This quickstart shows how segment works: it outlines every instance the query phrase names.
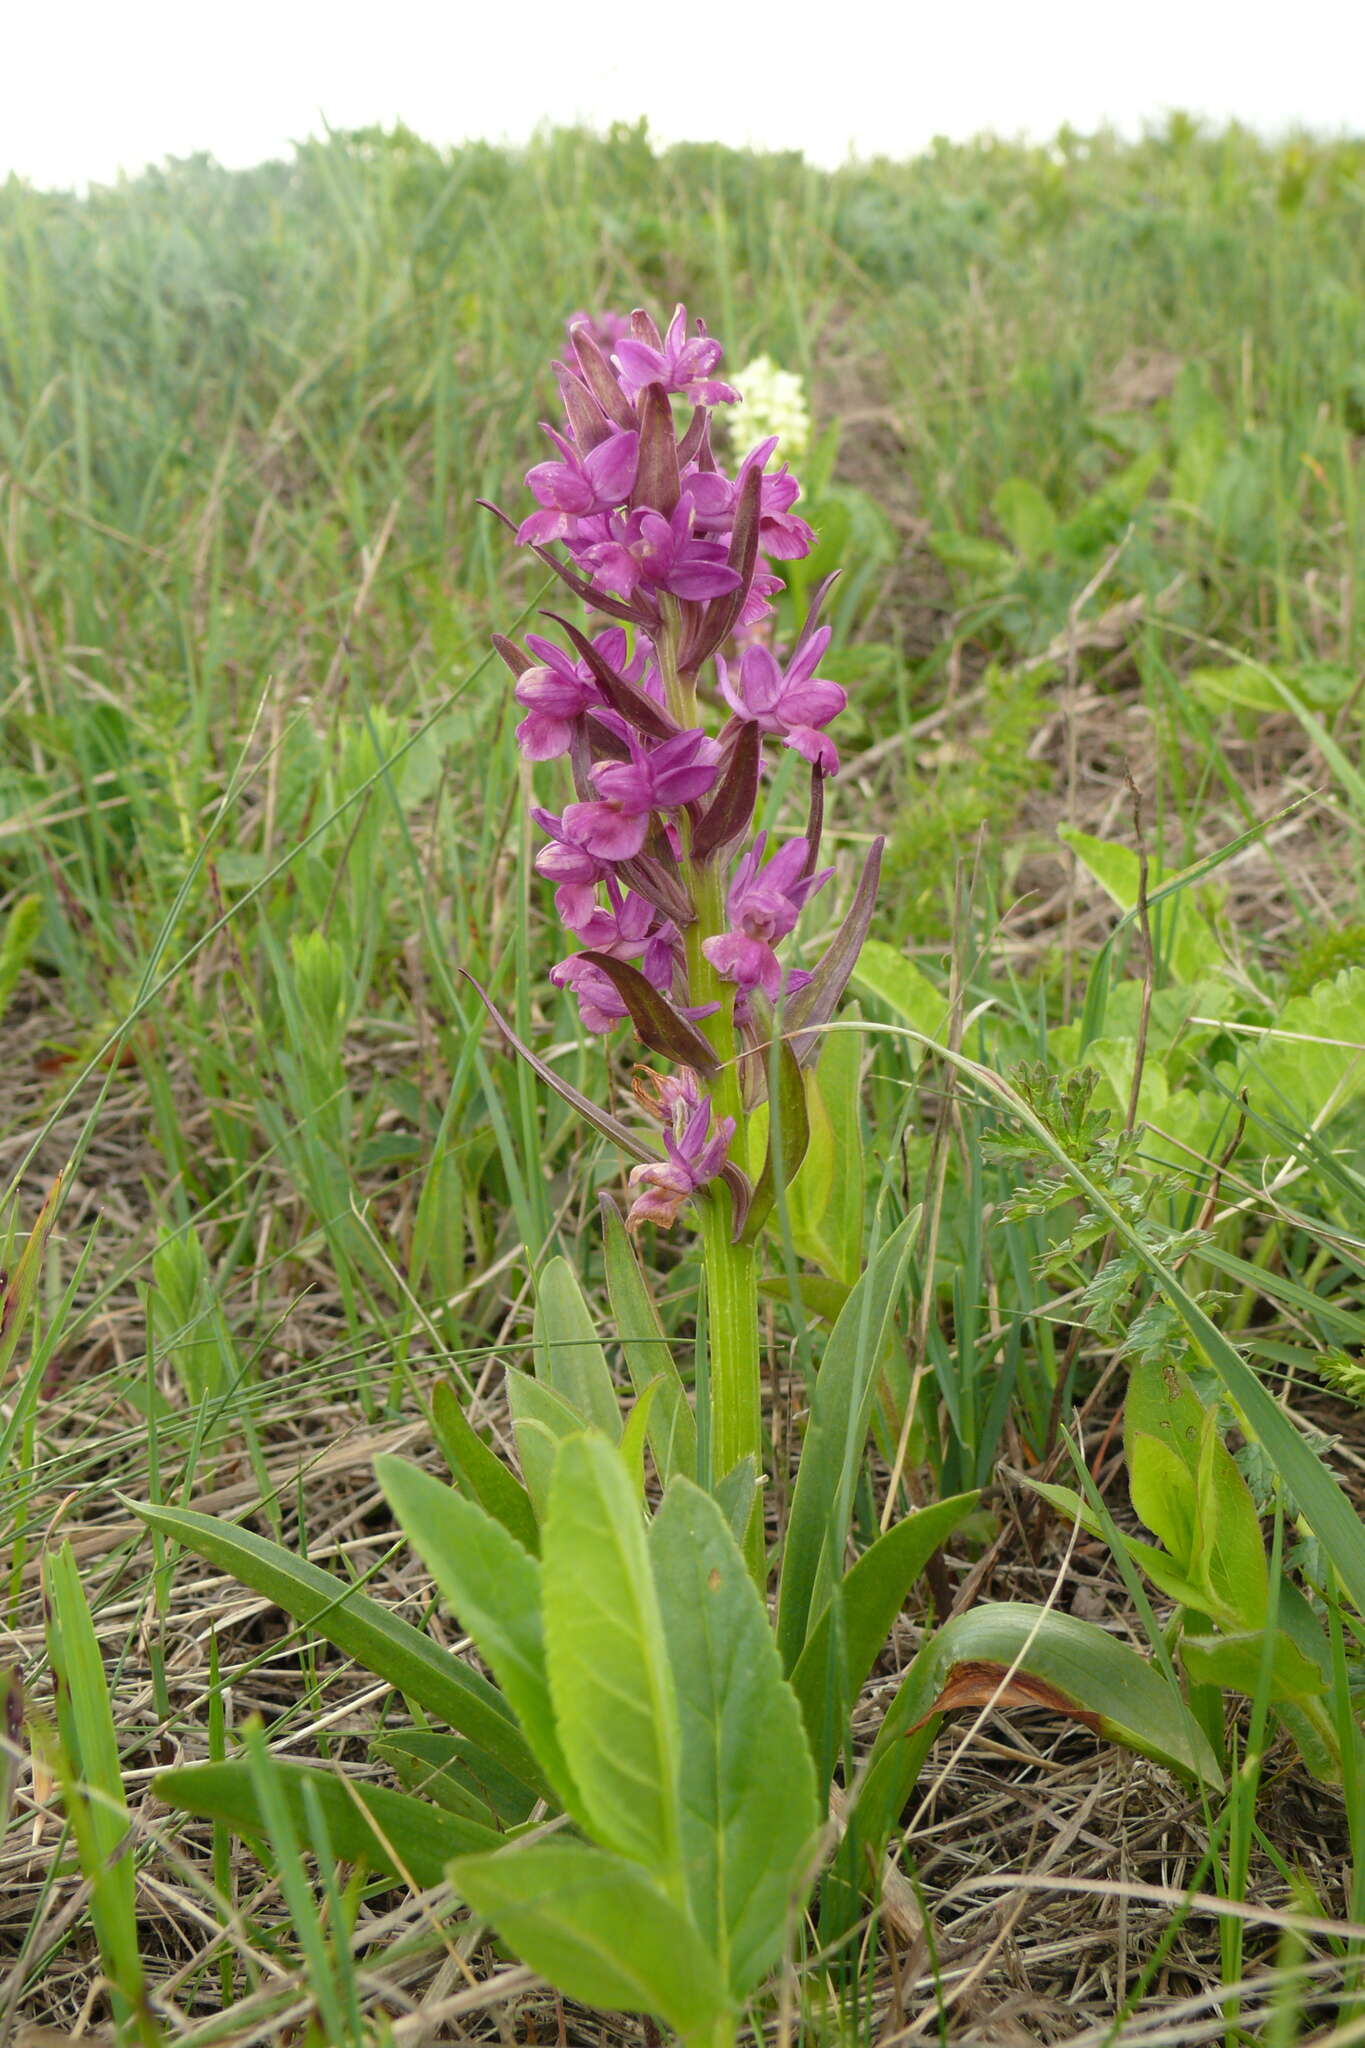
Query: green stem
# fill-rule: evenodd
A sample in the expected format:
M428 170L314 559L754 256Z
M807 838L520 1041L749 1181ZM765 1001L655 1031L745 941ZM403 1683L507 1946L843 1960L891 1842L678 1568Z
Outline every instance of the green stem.
M706 1280L710 1374L711 1479L720 1480L747 1458L752 1458L756 1477L763 1476L763 1453L758 1308L755 1260L752 1247L733 1244L730 1191L718 1182L700 1203ZM747 1115L740 1086L733 987L719 978L702 951L704 941L727 927L720 878L714 863L684 861L684 880L697 914L685 937L691 1002L719 1006L700 1026L717 1057L719 1071L710 1084L714 1115L736 1120L730 1158L752 1176ZM695 680L677 671L677 617L668 615L655 643L670 710L682 726L696 723ZM755 1511L745 1549L756 1578L763 1583L764 1555L761 1512Z

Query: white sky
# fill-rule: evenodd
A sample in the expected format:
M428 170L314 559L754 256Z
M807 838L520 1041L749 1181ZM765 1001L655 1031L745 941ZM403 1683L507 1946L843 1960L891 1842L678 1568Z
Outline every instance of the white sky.
M817 162L838 163L850 152L910 154L939 132L961 139L984 130L1048 138L1064 120L1084 131L1108 121L1130 132L1176 108L1278 132L1299 124L1330 133L1365 133L1365 0L956 0L617 0L230 0L227 6L168 0L0 0L0 168L48 185L104 181L167 156L206 151L234 168L287 152L289 142L320 130L401 119L431 141L522 138L539 123L648 118L654 136L802 148Z

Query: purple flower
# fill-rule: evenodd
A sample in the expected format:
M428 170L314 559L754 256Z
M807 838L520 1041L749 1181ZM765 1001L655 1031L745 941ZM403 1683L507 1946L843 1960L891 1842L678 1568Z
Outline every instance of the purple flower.
M549 978L555 987L572 989L578 1001L582 1023L587 1030L596 1034L607 1034L629 1015L628 1010L611 979L602 968L578 955L574 955L552 967Z
M759 547L768 556L778 559L795 559L805 557L814 545L816 536L808 522L792 513L790 509L800 495L800 485L785 463L770 475L764 467L777 446L777 437L773 436L756 446L745 459L736 478L735 489L737 495L750 469L756 467L762 472L760 491Z
M534 806L530 815L552 842L538 851L534 863L537 873L555 885L556 910L571 930L587 918L595 904L596 885L611 873L609 861L591 850L569 814L596 806L570 806L561 817Z
M627 811L672 810L706 795L717 778L722 752L719 742L707 736L699 727L680 731L662 742L646 747L632 730L625 733L631 760L602 762L592 769L592 778L603 798Z
M572 537L580 520L610 511L626 502L634 485L639 453L639 435L633 431L611 432L584 456L550 426L543 428L564 459L538 464L526 473L525 482L543 509L523 520L516 537L519 544L543 544Z
M847 693L836 683L813 674L831 639L830 629L823 626L811 634L784 671L768 646L753 643L743 651L736 684L731 667L716 657L722 695L738 718L757 722L763 732L778 737L827 775L838 772L838 753L833 743L821 730L847 703Z
M701 538L695 532L695 509L691 495L683 494L669 518L645 506L607 521L608 532L574 549L581 567L607 592L629 601L642 585L649 592L664 590L683 600L700 602L730 593L740 586L741 576L726 561L727 548L720 541Z
M587 661L577 661L553 642L536 634L526 635L526 646L540 657L540 665L524 670L513 689L515 698L529 713L515 731L523 755L530 760L549 760L568 753L573 737L573 721L591 710L603 710L602 695ZM626 636L620 627L611 627L595 636L593 645L607 665L633 682L640 681L647 657L648 643L643 638L630 662L626 663Z
M632 1204L626 1219L632 1229L647 1221L669 1228L687 1200L722 1170L735 1129L735 1118L727 1116L717 1120L712 1130L712 1104L706 1097L691 1103L681 1089L673 1105L672 1129L666 1126L662 1134L666 1159L636 1166L630 1174L630 1184L643 1190Z
M705 794L718 777L721 746L698 728L677 733L667 740L646 748L632 729L620 726L631 756L627 761L604 761L590 771L602 800L573 803L563 813L563 830L572 842L598 861L613 863L631 859L641 852L648 837L651 813L677 808Z
M702 951L720 976L746 992L758 988L774 1003L782 991L782 968L772 947L794 928L805 902L831 877L832 869L809 875L803 874L808 844L803 837L788 842L763 865L767 834L762 832L737 865L726 899L730 930L703 942Z
M649 383L661 383L667 392L679 392L698 406L737 402L740 394L731 386L711 377L724 356L721 343L706 335L704 324L698 319L698 335L688 338L688 317L681 303L677 308L664 338L651 318L639 310L632 315L632 338L618 340L614 354L622 389L632 398Z
M586 948L627 960L639 960L641 974L657 989L666 994L671 988L680 958L680 932L671 920L661 919L646 898L632 890L623 895L613 879L608 877L605 884L609 902L607 908L596 903L586 917L570 927Z

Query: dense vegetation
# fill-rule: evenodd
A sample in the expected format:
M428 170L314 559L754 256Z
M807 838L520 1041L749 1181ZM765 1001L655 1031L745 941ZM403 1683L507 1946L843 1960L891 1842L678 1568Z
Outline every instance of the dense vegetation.
M983 1489L915 1593L849 1722L847 1767L870 1743L869 1710L955 1605L1048 1597L1170 1664L1175 1572L1138 1574L1120 1412L1128 1375L1178 1370L1219 1417L1285 1597L1329 1647L1317 1694L1235 1628L1181 1674L1224 1786L1202 1795L1019 1693L973 1733L949 1720L906 1812L898 1866L851 1962L804 1928L767 2024L811 2038L1071 2039L1330 2038L1365 2014L1365 1791L1358 1736L1365 1535L1320 1512L1233 1396L1212 1337L1248 1364L1358 1504L1363 1485L1365 1070L1360 449L1365 429L1365 146L1204 134L1180 119L1138 145L1065 135L1045 151L987 142L838 171L706 146L655 153L642 129L441 153L406 133L335 137L247 174L194 161L83 197L0 189L0 1066L7 1223L0 1531L15 1784L0 1863L0 2032L120 2011L127 2038L209 2041L426 2041L556 2025L549 1996L480 1941L442 1893L420 1903L349 1850L338 1878L311 1810L277 1868L149 1791L167 1764L237 1755L253 1714L258 1787L273 1753L386 1785L420 1776L401 1695L131 1514L130 1501L231 1516L456 1641L371 1476L380 1451L440 1464L429 1416L437 1383L510 1459L503 1368L529 1362L535 1277L563 1253L607 1326L597 1193L621 1188L620 1162L496 1040L457 969L473 972L562 1076L598 1099L629 1097L629 1059L588 1040L548 976L555 942L523 821L528 776L549 802L559 771L518 762L510 691L487 641L551 599L476 500L518 509L567 314L685 300L725 341L732 368L763 352L807 380L817 434L803 471L820 551L792 568L783 622L834 567L832 674L853 697L825 825L844 894L870 836L888 833L887 877L855 985L869 1025L829 1180L798 1187L766 1284L774 1547L821 1350L872 1231L920 1210L852 1520L861 1547L889 1510ZM697 1259L683 1227L648 1250L667 1333L690 1370ZM572 2039L625 2038L639 2023L568 2012ZM58 1170L65 1181L49 1236L36 1219Z

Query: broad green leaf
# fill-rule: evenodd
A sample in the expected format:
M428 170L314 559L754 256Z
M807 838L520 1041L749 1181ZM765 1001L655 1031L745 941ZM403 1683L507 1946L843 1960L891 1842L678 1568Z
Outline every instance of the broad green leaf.
M1180 892L1180 876L1154 861L1149 863L1148 889L1155 944L1169 972L1179 982L1193 982L1224 964L1224 953L1211 926L1189 896ZM1121 910L1128 913L1137 907L1141 863L1136 849L1102 840L1068 826L1059 826L1058 834ZM1158 891L1164 892L1160 903L1155 902Z
M1266 1617L1269 1587L1264 1543L1251 1494L1218 1432L1216 1413L1205 1408L1176 1367L1142 1359L1132 1370L1125 1405L1125 1444L1134 1509L1166 1546L1179 1573L1202 1591L1196 1605L1226 1628L1260 1628Z
M854 1563L810 1632L792 1675L823 1786L830 1782L853 1704L887 1638L909 1590L931 1556L979 1501L978 1491L937 1502L893 1525Z
M1222 1781L1216 1758L1185 1702L1161 1671L1103 1629L1070 1615L1018 1603L995 1603L974 1608L946 1623L924 1646L907 1675L874 1745L874 1757L930 1717L950 1708L977 1706L1013 1671L1016 1689L1001 1691L1003 1705L1039 1705L1084 1721L1101 1737L1127 1747L1218 1789Z
M539 1532L535 1512L525 1488L469 1422L455 1389L446 1380L436 1384L432 1398L432 1424L438 1445L462 1491L486 1509L529 1552L538 1552Z
M346 1778L322 1767L275 1762L274 1768L294 1822L301 1830L307 1828L306 1788L317 1801L325 1821L333 1854L377 1872L409 1880L420 1889L441 1883L450 1857L498 1848L504 1839L495 1829L411 1795ZM246 1762L228 1761L188 1766L159 1773L152 1784L155 1796L184 1811L226 1822L235 1832L257 1838L270 1838L251 1769Z
M650 1564L640 1504L618 1452L603 1439L580 1434L559 1448L544 1526L542 1572L545 1660L559 1741L578 1790L590 1834L606 1845L669 1877L676 1875L679 1857L678 1769L679 1749L678 1706Z
M648 1434L655 1463L665 1484L677 1474L692 1478L696 1472L696 1423L672 1349L620 1213L608 1196L602 1198L606 1282L617 1334L637 1397L646 1387L663 1380L651 1411Z
M1017 559L1011 550L997 543L953 530L941 530L929 534L929 545L938 558L949 568L961 569L988 589L1004 588L1012 580L1018 569Z
M1185 676L1185 687L1217 709L1232 707L1268 714L1281 712L1284 708L1282 697L1272 681L1258 668L1237 662L1237 664L1195 666Z
M1169 1444L1144 1434L1133 1435L1128 1446L1129 1488L1133 1508L1145 1525L1157 1535L1178 1570L1186 1576L1193 1576L1196 1521L1195 1479Z
M505 1374L505 1385L522 1474L537 1517L543 1522L559 1443L583 1430L582 1418L564 1396L544 1382L509 1367Z
M1273 1027L1249 1046L1241 1079L1253 1111L1274 1123L1289 1123L1297 1133L1322 1123L1357 1101L1365 1091L1365 969L1355 966L1287 1001Z
M596 1427L612 1442L619 1440L622 1425L618 1397L593 1318L568 1260L557 1255L548 1262L537 1283L533 1336L536 1376L569 1403L582 1425Z
M386 1454L375 1460L375 1474L394 1514L462 1628L470 1634L514 1712L543 1773L567 1809L575 1811L573 1777L558 1740L547 1681L541 1613L542 1566L483 1509L431 1475L401 1458Z
M542 1793L549 1789L506 1702L495 1686L426 1635L356 1588L245 1529L192 1511L142 1505L134 1510L147 1525L180 1543L263 1596L450 1727L470 1737L516 1779Z
M850 980L856 988L886 1005L896 1018L927 1038L935 1041L943 1035L948 1019L948 1002L942 991L902 952L882 940L866 940ZM924 1049L910 1046L912 1070L918 1066Z
M1054 509L1037 485L1027 478L1017 476L1006 479L998 486L991 499L991 508L996 520L1020 555L1031 564L1036 564L1055 549L1058 523Z
M1268 1568L1259 1517L1250 1490L1220 1435L1216 1413L1211 1408L1205 1412L1196 1485L1196 1561L1200 1580L1207 1585L1218 1606L1215 1612L1226 1629L1235 1621L1252 1630L1265 1626L1269 1602Z
M797 1251L833 1277L851 1287L861 1270L865 1184L861 1108L861 1045L855 1032L839 1032L827 1036L819 1065L807 1077L810 1141L804 1162L787 1195L788 1214ZM857 1011L845 1005L844 1021L854 1021Z
M693 1919L736 1999L748 1994L778 1959L794 1898L809 1875L812 1842L823 1815L797 1697L782 1674L766 1609L717 1503L685 1479L670 1487L647 1539L678 1700L681 1737L680 1805L683 1872Z
M463 1737L425 1729L403 1729L370 1742L371 1753L393 1770L407 1788L450 1812L485 1825L519 1826L528 1820L537 1802L535 1796Z
M917 1210L903 1221L881 1247L849 1295L828 1340L817 1379L792 1502L784 1551L778 1610L778 1642L785 1670L793 1671L806 1642L812 1608L817 1614L831 1595L840 1572L877 1382L877 1361L895 1309L918 1222Z
M1194 1683L1212 1685L1254 1697L1260 1689L1266 1630L1259 1629L1231 1634L1207 1635L1182 1635L1179 1647L1181 1661ZM1272 1699L1301 1704L1320 1698L1330 1685L1330 1675L1302 1651L1285 1631L1277 1628L1271 1638L1270 1692Z
M729 2006L728 1994L716 1964L690 1920L636 1864L593 1847L569 1841L538 1841L452 1862L448 1874L456 1890L524 1962L566 1996L600 2010L649 2012L683 2038L702 2035Z

